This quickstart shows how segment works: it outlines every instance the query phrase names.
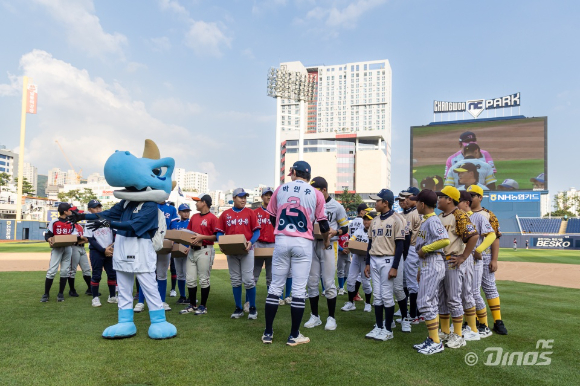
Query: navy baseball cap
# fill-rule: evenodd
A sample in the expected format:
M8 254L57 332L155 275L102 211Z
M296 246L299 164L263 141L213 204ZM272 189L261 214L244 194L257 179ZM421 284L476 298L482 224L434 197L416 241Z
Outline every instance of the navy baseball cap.
M391 206L393 205L394 201L394 195L392 191L388 189L383 189L376 195L369 195L370 200L383 200L389 202Z
M247 197L250 195L242 188L238 188L234 190L232 194L232 197Z
M367 210L368 209L368 205L366 203L362 203L358 205L357 209L357 213L359 213L363 210Z
M64 212L70 210L72 208L71 204L62 202L58 206L58 211L60 212Z
M304 172L311 173L311 168L309 164L307 162L303 161L296 161L290 169L290 173L288 174L289 176L291 175L293 170Z
M459 141L463 143L469 143L477 141L477 140L475 133L468 131L463 133L460 136Z
M414 187L408 187L407 189L402 191L400 194L400 195L405 197L412 196L416 196L420 192L418 188Z
M269 187L266 187L262 189L262 194L261 194L262 196L268 193L272 193L273 195L274 191L273 188Z
M96 208L103 205L97 200L95 199L88 201L88 208Z
M178 211L191 211L190 207L186 204L182 204L178 207Z

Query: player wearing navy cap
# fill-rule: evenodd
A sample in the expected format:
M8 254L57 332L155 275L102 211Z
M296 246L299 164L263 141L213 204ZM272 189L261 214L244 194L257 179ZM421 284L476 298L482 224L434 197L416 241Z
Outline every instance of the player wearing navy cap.
M392 325L394 313L394 280L397 276L397 270L403 254L405 234L405 225L402 219L393 211L394 196L391 190L383 189L377 194L368 197L376 202L375 208L379 214L373 220L368 231L369 239L365 271L365 276L372 278L373 293L376 323L374 329L366 335L366 338L384 341L393 338ZM383 323L383 310L386 315Z
M188 304L189 302L186 297L185 282L186 284L186 258L176 258L172 257L172 260L175 266L178 287L180 296L176 304ZM174 230L183 229L188 227L191 210L187 204L181 204L178 208L178 213L179 217L172 220L168 229Z
M114 247L114 233L112 229L108 227L103 227L93 230L87 227L85 231L85 235L88 239L90 260L92 269L91 284L91 293L93 297L92 302L93 307L101 307L99 296L99 287L103 269L107 274L107 283L109 291L109 299L115 297L116 277L116 273L113 267L113 263L112 259ZM88 204L88 211L93 214L102 212L102 204L97 200L91 200Z
M232 255L227 255L228 266L235 304L235 309L231 316L232 319L237 319L243 316L244 312L242 308L242 282L246 290L249 303L249 310L248 319L257 319L257 310L255 305L256 291L253 273L254 267L254 253L253 248L260 235L260 226L254 211L245 207L248 195L243 188L237 188L233 192L234 207L223 212L219 218L218 224L216 228L218 241L221 236L228 235L243 234L246 239L246 254Z

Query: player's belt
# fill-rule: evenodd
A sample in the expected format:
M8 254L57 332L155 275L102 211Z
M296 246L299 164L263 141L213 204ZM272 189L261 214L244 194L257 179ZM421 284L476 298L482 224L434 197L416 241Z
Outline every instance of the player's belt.
M195 251L201 250L203 248L207 248L211 246L205 245L203 246L192 246L192 249Z
M450 254L452 255L447 255L445 256L445 260L449 260L451 257L456 256L456 257L460 255L454 254Z

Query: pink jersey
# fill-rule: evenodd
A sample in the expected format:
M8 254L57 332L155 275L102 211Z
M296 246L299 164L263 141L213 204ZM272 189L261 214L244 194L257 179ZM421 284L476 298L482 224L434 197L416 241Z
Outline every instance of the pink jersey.
M464 158L463 154L462 154L461 150L454 154L449 157L446 162L445 172L445 176L446 176L451 167L455 164L461 162ZM484 150L480 150L483 160L490 165L493 170L493 173L496 173L496 169L492 158L489 152Z
M297 180L284 184L277 188L273 195L266 211L271 215L276 217L277 223L274 230L274 235L283 235L297 237L301 237L312 240L314 239L312 234L314 221L328 220L325 213L325 199L321 192L311 186L306 182L301 180Z

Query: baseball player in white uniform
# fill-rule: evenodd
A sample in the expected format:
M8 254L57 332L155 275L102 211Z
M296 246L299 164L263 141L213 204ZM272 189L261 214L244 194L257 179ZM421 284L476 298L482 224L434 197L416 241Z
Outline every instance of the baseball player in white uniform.
M262 337L262 343L271 344L273 339L273 324L279 304L279 299L285 285L290 269L292 273L292 292L291 313L292 323L291 332L286 345L295 346L301 344L308 343L310 339L302 335L299 330L304 311L306 294L305 290L312 264L313 222L318 221L324 240L324 246L328 247L330 243L329 226L326 216L324 196L318 190L313 188L308 184L311 174L310 165L304 161L296 161L290 170L291 182L282 185L276 189L266 210L271 216L271 223L275 225L274 232L276 240L272 263L272 281L268 291L265 308L266 327Z
M335 330L337 326L335 316L337 290L335 282L336 263L338 246L338 238L344 234L348 233L348 220L344 207L331 197L328 193L328 185L326 180L322 177L315 177L310 183L311 186L322 193L325 200L325 210L330 228L329 232L331 239L330 245L326 246L322 240L314 240L313 247L314 251L312 259L312 265L308 282L308 293L311 309L311 318L303 325L307 328L313 328L322 324L318 311L319 293L318 281L322 278L325 290L324 295L327 300L329 315L325 326L325 330Z

